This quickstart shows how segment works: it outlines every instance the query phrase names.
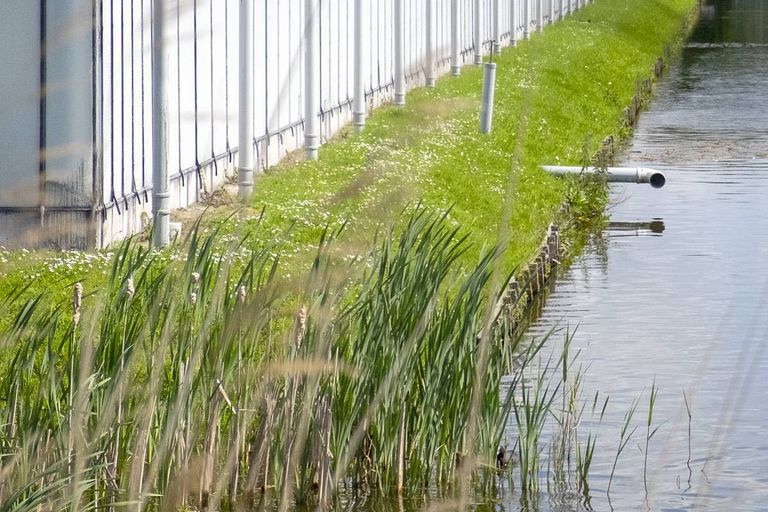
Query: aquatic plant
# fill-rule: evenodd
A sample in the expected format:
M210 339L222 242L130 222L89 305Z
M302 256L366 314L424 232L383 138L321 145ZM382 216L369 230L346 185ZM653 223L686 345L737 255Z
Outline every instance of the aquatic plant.
M239 264L221 254L234 254L242 240L222 243L216 230L204 235L198 228L174 251L182 257L151 251L130 239L116 250L106 287L91 292L76 284L70 301L43 294L21 305L13 329L1 335L4 353L12 356L0 381L3 390L2 499L15 509L33 509L41 500L51 506L79 508L193 504L215 508L224 495L231 499L275 487L281 508L296 502L329 502L338 485L366 485L384 492L430 481L452 486L462 465L491 464L506 411L497 387L513 348L498 329L489 332L487 365L477 380L478 336L485 322L489 279L494 269L494 251L489 251L472 270L456 265L467 241L447 220L447 215L419 208L357 261L339 260L333 243L343 226L324 232L309 276L297 287L276 278L278 261L269 246ZM289 310L298 311L294 326L281 320ZM468 437L466 425L476 420L475 436ZM480 401L472 408L473 393Z

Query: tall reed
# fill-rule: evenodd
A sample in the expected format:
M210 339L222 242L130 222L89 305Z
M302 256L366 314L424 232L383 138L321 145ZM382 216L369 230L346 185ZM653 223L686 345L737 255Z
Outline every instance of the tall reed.
M183 243L166 252L154 252L129 239L117 249L103 289L73 292L74 302L52 291L20 305L12 330L1 334L7 370L0 376L3 456L0 468L2 501L17 511L45 505L58 508L179 507L186 503L215 510L221 501L276 488L281 507L312 500L327 504L338 485L366 485L383 491L426 482L451 486L459 463L477 458L491 466L507 409L497 389L512 347L497 328L492 334L490 357L477 382L477 335L485 318L487 289L495 258L491 250L470 270L456 264L468 243L442 214L419 208L353 263L344 263L333 246L337 230L326 229L308 277L298 287L277 277L278 260L275 247L264 247L238 260L245 238L228 239L196 227ZM478 387L480 417L475 439L466 437L473 388ZM300 311L293 326L284 321L290 311Z

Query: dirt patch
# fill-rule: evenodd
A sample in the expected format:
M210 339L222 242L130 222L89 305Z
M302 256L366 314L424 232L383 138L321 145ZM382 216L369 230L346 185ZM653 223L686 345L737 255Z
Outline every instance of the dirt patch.
M249 209L238 197L238 184L230 182L225 184L224 186L207 195L199 202L183 208L174 209L171 215L172 222L180 222L184 226L192 224L202 217L209 218L219 217L221 213L230 213L238 208Z

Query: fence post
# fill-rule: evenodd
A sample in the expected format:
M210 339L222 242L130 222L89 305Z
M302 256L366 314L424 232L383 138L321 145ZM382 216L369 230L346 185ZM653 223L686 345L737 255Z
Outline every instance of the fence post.
M510 23L511 27L510 36L510 46L516 46L517 42L517 25L518 27L517 19L519 14L517 7L517 0L510 0Z
M536 0L536 32L541 32L543 29L543 0Z
M426 44L425 73L425 82L428 87L433 87L435 84L434 59L434 48L435 44L434 39L435 20L434 5L434 0L426 0L426 28L425 33L426 37L425 46Z
M320 130L318 117L320 98L319 99L320 78L317 65L319 49L319 14L317 10L317 0L304 0L305 17L304 38L305 61L304 78L304 124L305 154L307 159L316 160L318 156L320 137Z
M364 39L363 34L363 24L366 17L363 12L365 0L355 0L354 9L354 61L353 65L354 79L353 118L353 123L357 133L362 132L365 124L366 113L363 65L364 67L363 50Z
M460 74L459 49L459 39L458 0L451 0L451 13L450 11L451 19L451 72L453 76L457 76Z
M523 0L523 16L524 20L523 29L523 39L528 39L530 36L530 5L532 0Z
M492 53L497 54L500 52L501 44L501 34L500 11L500 0L493 0L493 14L492 12L493 20L492 24L493 30L493 42Z
M240 198L247 199L253 193L254 179L254 161L253 148L254 130L253 123L254 113L253 90L253 0L240 0L239 39L238 123L238 194Z
M395 89L394 98L394 103L401 106L405 104L405 85L403 41L404 33L403 0L394 0L394 85Z
M153 178L153 196L152 209L154 225L153 238L153 247L160 248L168 245L170 237L169 221L170 209L169 177L167 165L167 154L166 85L165 68L166 62L164 32L164 20L165 0L155 0L153 7L152 32L152 124Z
M473 36L474 44L474 64L479 65L482 63L482 40L481 36L482 4L481 0L474 0Z

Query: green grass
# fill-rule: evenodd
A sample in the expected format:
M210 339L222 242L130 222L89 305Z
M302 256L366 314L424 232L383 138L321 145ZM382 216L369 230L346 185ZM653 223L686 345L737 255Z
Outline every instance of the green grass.
M636 80L649 76L651 66L669 42L679 35L681 20L695 2L691 0L601 0L499 55L493 133L486 137L477 132L482 69L466 66L459 77L443 77L434 88L419 88L408 94L406 108L387 106L374 111L360 137L345 131L320 149L320 161L280 164L258 179L251 206L233 217L216 211L211 217L225 233L238 233L253 226L263 210L260 233L250 239L247 250L255 250L277 241L285 252L281 272L292 276L306 272L319 237L325 227L346 223L339 256L349 259L366 251L377 232L388 225L405 206L451 207L450 222L465 229L471 244L461 261L472 266L484 249L502 243L505 272L527 261L537 248L544 230L568 195L564 184L536 168L541 163L579 164L596 151L606 135L626 133L619 116L635 92ZM105 263L66 254L62 257L75 265L54 265L55 258L32 259L30 263L0 264L0 298L25 289L28 295L62 288L57 285L77 278L91 288L103 281ZM8 314L0 322L7 325Z
M542 163L582 164L584 151L592 155L605 136L622 133L621 112L636 91L636 81L648 77L651 65L680 29L680 21L694 3L689 0L647 0L635 2L603 0L499 55L493 134L485 137L477 132L482 74L480 68L464 67L461 77L443 77L434 89L422 88L409 94L405 108L385 107L373 113L362 136L346 134L320 150L320 161L271 170L257 182L253 206L266 209L266 223L279 229L296 219L297 225L288 239L292 245L312 245L326 222L349 222L352 242L370 238L375 227L389 222L388 214L416 201L435 207L452 207L451 220L468 230L472 247L463 260L468 263L475 262L482 249L508 237L511 243L504 258L508 269L526 261L535 250L543 230L565 198L563 185L537 168Z
M405 108L385 107L373 114L362 136L346 134L321 149L321 160L276 168L259 179L252 205L228 217L216 212L201 231L169 251L151 252L131 241L116 248L114 254L38 253L31 259L25 252L2 253L0 347L3 352L0 391L2 474L8 477L0 499L20 509L37 507L38 495L59 507L94 508L131 500L177 508L188 495L191 503L276 486L281 504L327 498L341 483L364 482L383 491L432 481L449 488L479 466L491 465L509 411L517 417L526 479L520 486L534 493L539 469L540 433L561 385L567 384L567 354L546 369L563 375L561 380L544 374L527 386L520 367L506 399L497 392L501 375L511 371L514 344L486 323L502 278L536 251L547 224L574 190L538 170L538 163L582 163L584 154L593 154L604 136L621 131L620 113L666 42L673 41L693 0L602 0L498 57L497 108L493 135L481 136L477 131L481 71L467 67L460 78L444 78L436 88L413 91ZM72 316L72 285L84 282L83 314L78 324ZM620 452L629 440L630 413L621 435ZM285 318L304 306L293 326ZM527 361L537 354L541 344L529 349Z

